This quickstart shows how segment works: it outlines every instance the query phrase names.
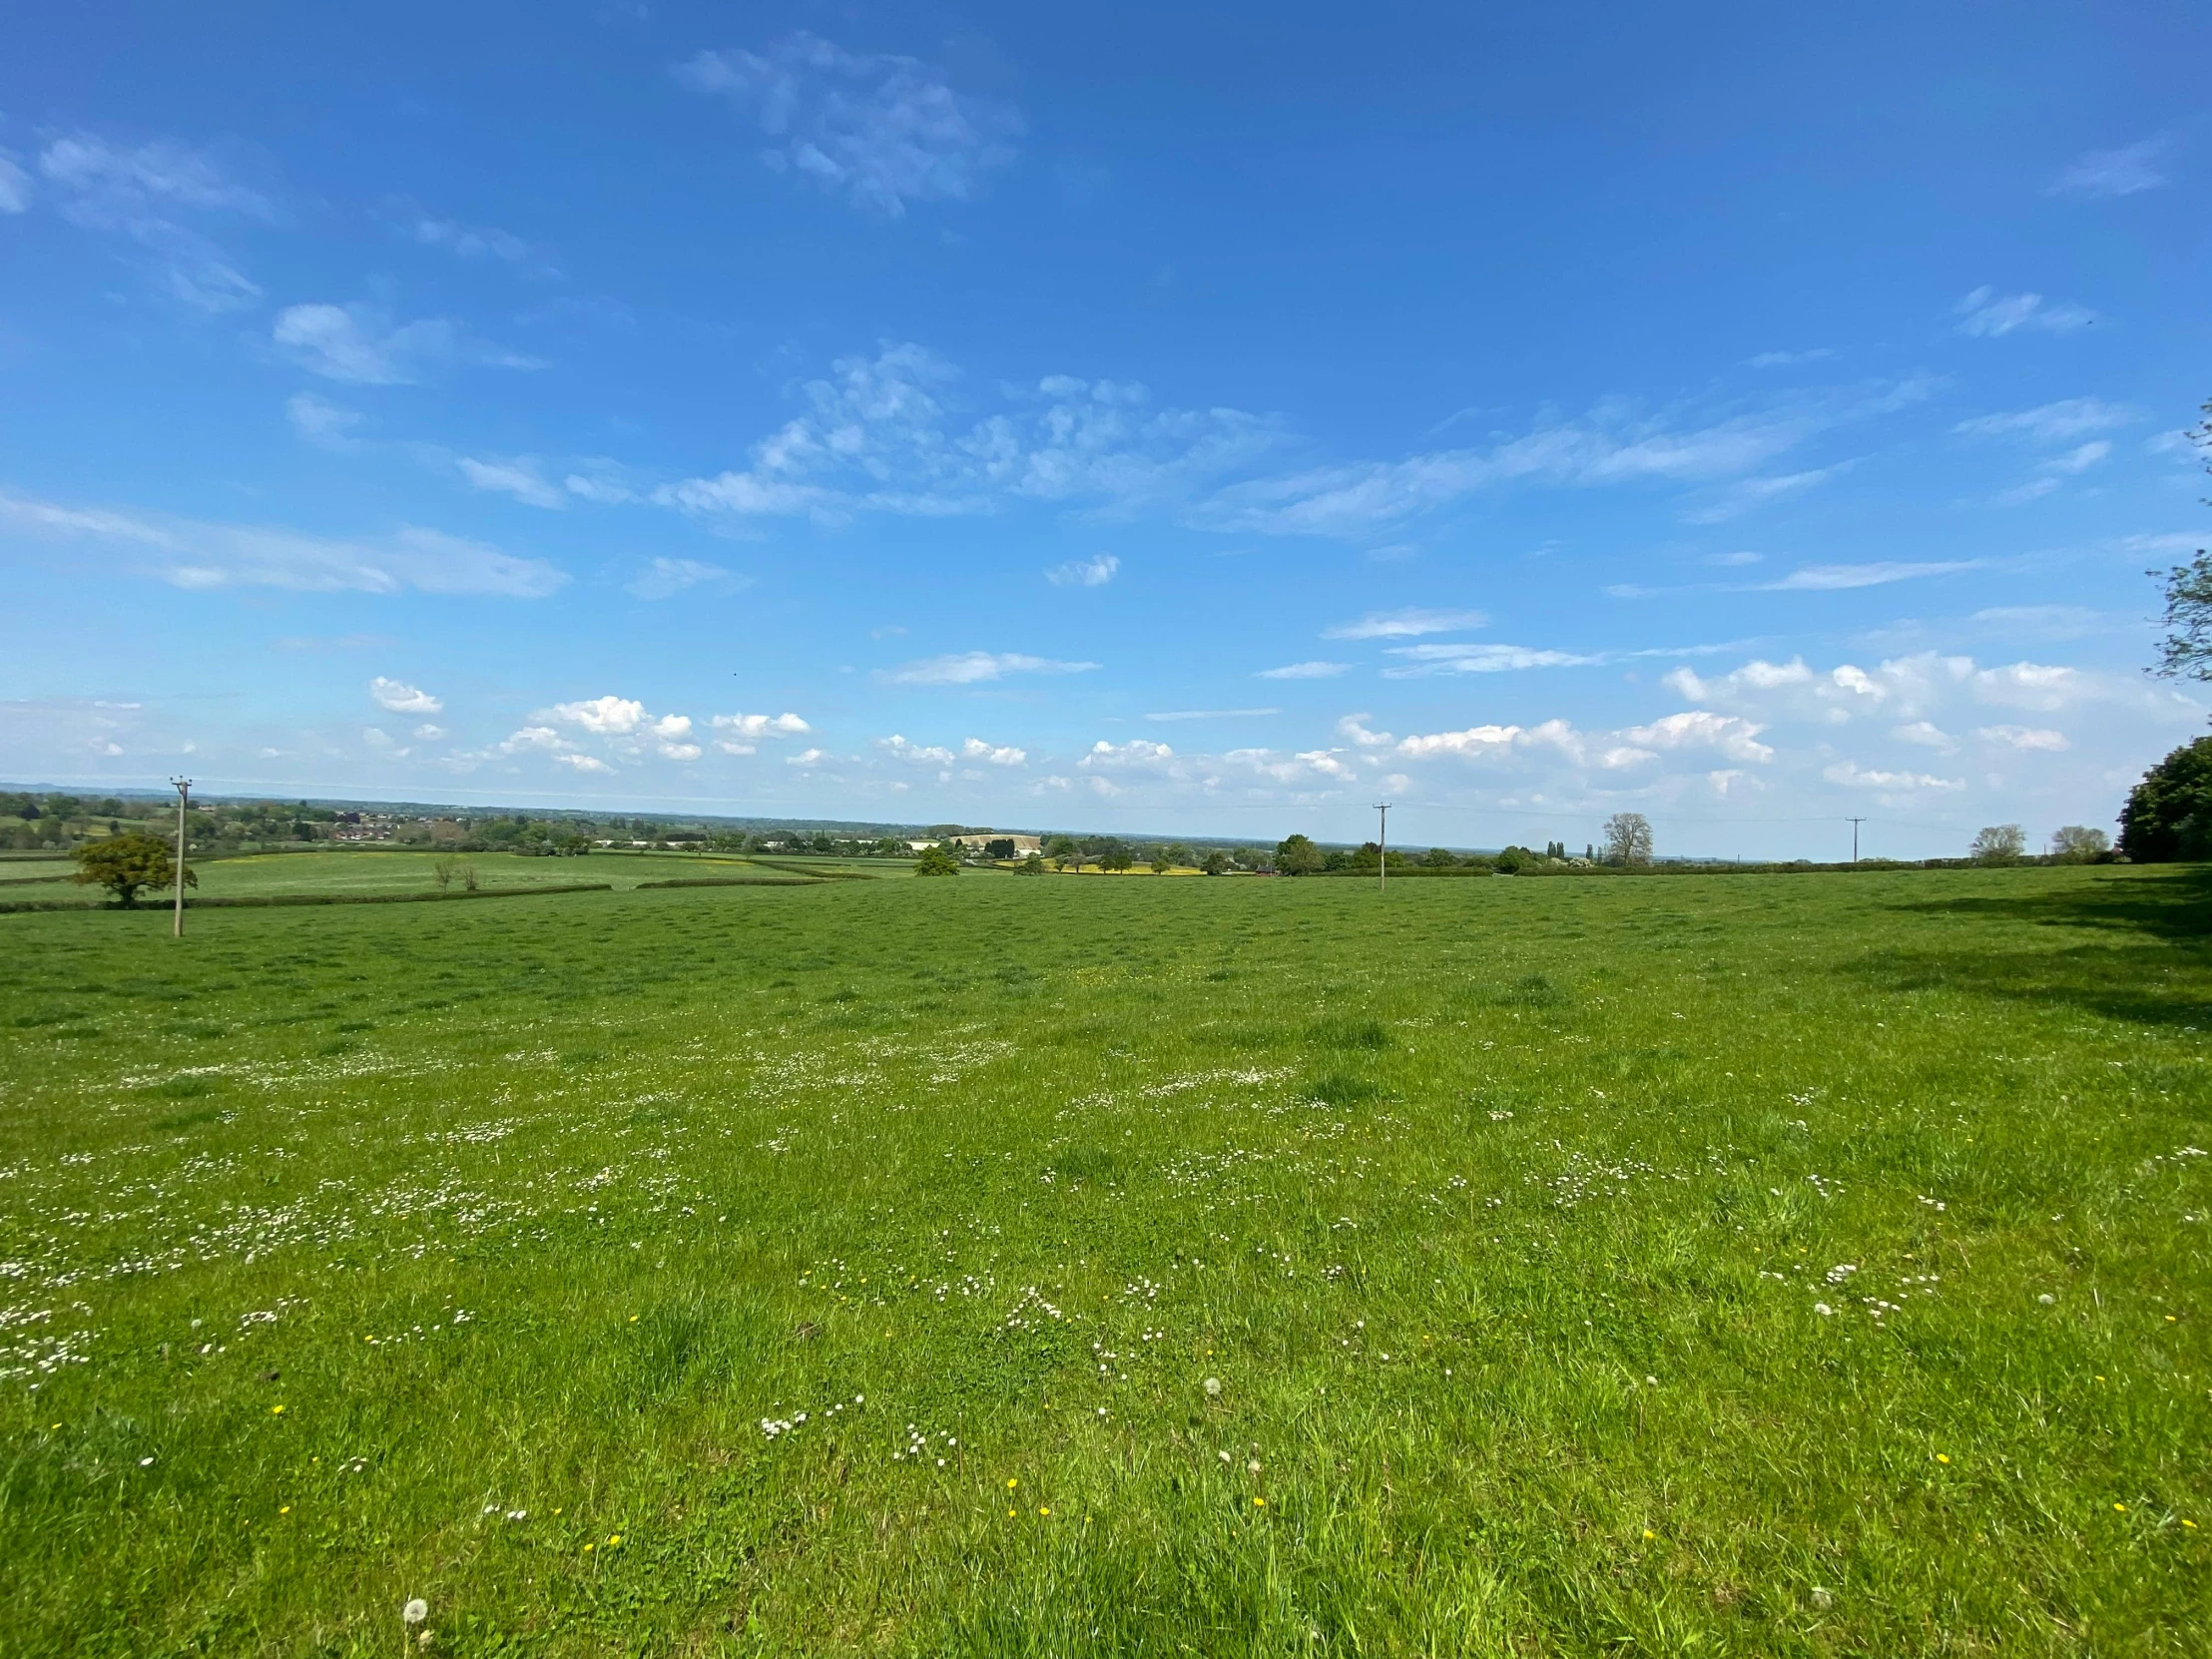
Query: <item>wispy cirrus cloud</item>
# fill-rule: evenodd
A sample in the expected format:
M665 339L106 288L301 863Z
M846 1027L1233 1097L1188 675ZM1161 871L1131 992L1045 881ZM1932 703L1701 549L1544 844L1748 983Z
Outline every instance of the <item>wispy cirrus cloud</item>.
M1322 637L1329 639L1360 640L1414 637L1437 633L1464 631L1488 626L1488 616L1477 610L1405 608L1386 612L1371 612L1355 622L1334 625L1323 630Z
M976 651L943 655L910 663L886 676L894 683L924 686L953 686L985 683L1016 675L1067 675L1095 671L1100 665L1090 662L1057 661L1018 653L992 653Z
M1199 521L1230 529L1363 540L1418 514L1436 511L1478 493L1520 485L1562 488L1594 488L1646 483L1705 485L1756 471L1822 431L1908 406L1927 397L1936 382L1920 377L1842 392L1773 399L1731 412L1707 413L1691 406L1647 414L1624 402L1603 403L1579 420L1551 422L1489 445L1420 454L1397 460L1335 465L1225 486L1199 510Z
M702 51L676 68L678 82L699 92L722 96L754 117L769 144L760 157L773 172L798 176L889 218L903 218L909 202L965 201L975 194L985 173L1010 163L1026 127L1018 110L1001 100L955 91L944 71L908 56L853 53L816 35L800 30L757 52L740 49Z
M1187 710L1150 713L1142 717L1151 722L1176 722L1239 719L1278 716L1284 711L1279 707L1220 710Z
M1684 513L1687 523L1720 524L1773 502L1805 492L1847 472L1859 463L1854 458L1824 466L1784 474L1759 476L1744 479L1726 487L1718 496Z
M1831 564L1804 566L1773 582L1751 585L1749 591L1784 592L1809 591L1844 591L1949 574L1984 567L1986 560L1951 560L1947 561L1874 561L1857 564Z
M1951 428L1954 433L1967 436L2015 438L2030 442L2060 442L2129 425L2142 418L2136 409L2090 395L2053 401L2025 409L1996 412L1959 421Z
M344 305L318 302L292 305L279 312L272 328L272 342L298 366L329 379L360 384L414 384L457 366L481 366L525 370L545 368L545 361L478 338L451 319L431 318L396 324L379 306L362 303Z
M2006 295L1985 284L1969 292L1953 308L1957 332L1978 337L2001 337L2021 330L2068 333L2094 324L2097 315L2088 308L2068 302L2047 302L2041 293L2028 292Z
M569 494L543 477L533 456L486 460L460 456L454 459L455 467L473 487L489 492L506 494L525 505L559 511L569 505Z
M1142 384L1050 374L1027 387L999 385L994 406L970 408L959 369L926 347L909 341L833 361L830 373L795 384L802 412L752 445L742 465L619 495L726 519L807 518L833 526L867 513L921 518L990 515L1027 503L1067 504L1107 516L1163 511L1196 528L1286 536L1319 535L1363 543L1378 557L1403 549L1387 535L1405 521L1488 491L1516 486L1595 488L1651 482L1701 489L1741 486L1692 500L1692 510L1716 519L1819 484L1852 462L1767 475L1767 464L1823 431L1902 410L1925 399L1938 382L1926 376L1770 397L1710 414L1690 405L1648 414L1623 401L1604 402L1579 420L1553 421L1485 445L1375 461L1284 468L1280 462L1311 447L1276 417L1225 407L1156 406ZM1055 579L1076 585L1113 574L1100 559L1059 567Z
M552 564L430 529L408 526L382 538L332 539L279 528L217 523L100 507L70 507L0 492L0 527L52 541L81 541L109 548L144 573L180 587L199 589L257 586L315 592L420 593L537 598L555 592L569 577Z
M1352 665L1322 660L1310 660L1259 671L1255 677L1283 681L1332 678L1350 671Z
M1072 503L1112 511L1180 505L1221 478L1258 462L1283 437L1276 423L1235 410L1157 408L1142 384L1049 375L1027 388L1000 388L995 409L980 415L959 410L962 377L957 367L920 344L886 344L875 355L840 357L827 374L795 387L805 411L753 445L745 466L660 486L649 497L657 504L724 518L806 517L834 524L868 512L925 518L987 515L1021 502Z
M1604 656L1499 644L1432 644L1392 648L1386 654L1401 659L1401 666L1383 669L1383 678L1409 678L1437 674L1493 673L1544 668L1594 665L1605 661Z
M624 587L633 597L651 601L664 600L705 584L726 589L750 585L750 579L738 576L724 567L699 560L656 556Z
M84 229L124 236L152 256L159 286L179 301L208 313L241 310L258 302L263 290L238 268L230 256L186 218L228 215L267 223L276 217L270 198L234 178L232 169L212 153L164 139L129 146L81 132L51 141L39 156L39 175L55 191L63 218ZM17 185L9 193L29 206L28 176L10 164Z
M285 406L286 418L300 437L317 446L337 452L347 452L359 448L361 440L354 435L365 419L359 412L341 407L309 392L299 392L287 399Z
M2163 136L2120 147L2086 152L2064 167L2048 187L2047 195L2089 198L2122 198L2163 187L2170 181L2159 165L2169 147Z
M31 177L12 153L0 151L0 214L19 215L29 211L34 197L34 188Z

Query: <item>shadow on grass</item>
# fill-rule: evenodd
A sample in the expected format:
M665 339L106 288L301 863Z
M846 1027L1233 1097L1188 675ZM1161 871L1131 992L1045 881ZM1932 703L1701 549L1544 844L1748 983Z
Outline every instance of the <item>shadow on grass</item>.
M2074 938L1969 935L1944 948L1890 948L1861 958L1846 969L1872 987L1901 993L1948 988L2044 1004L2067 1004L2105 1017L2145 1024L2212 1026L2212 866L2189 865L2151 873L2108 876L2054 890L2032 890L1898 904L1896 909L1928 916L1965 917L2076 931Z
M2011 894L1981 895L1897 905L1898 909L1925 914L1975 915L2055 926L2075 926L2145 933L2169 940L2212 940L2212 865L2173 865L2153 872L2103 875L2083 884Z

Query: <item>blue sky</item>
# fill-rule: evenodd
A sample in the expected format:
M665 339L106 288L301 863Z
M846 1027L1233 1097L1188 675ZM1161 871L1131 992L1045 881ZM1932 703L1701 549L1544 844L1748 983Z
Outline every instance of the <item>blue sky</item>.
M2106 824L2142 767L2205 727L2204 693L2148 680L2157 567L2205 542L2202 458L2180 435L2212 388L2211 19L2192 6L1342 8L697 7L599 4L183 9L89 3L16 22L0 74L0 776L73 785L150 786L183 769L217 790L1235 834L1361 836L1388 797L1394 840L1462 845L1591 840L1608 812L1644 811L1664 851L1835 856L1861 814L1870 852L1954 853L1982 823Z

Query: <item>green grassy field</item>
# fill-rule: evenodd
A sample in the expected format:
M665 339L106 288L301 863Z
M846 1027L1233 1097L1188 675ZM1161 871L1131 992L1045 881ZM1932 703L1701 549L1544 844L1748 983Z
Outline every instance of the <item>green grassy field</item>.
M493 852L450 853L351 848L258 853L190 860L199 885L189 890L188 900L309 894L353 897L440 891L436 867L441 863L473 869L481 890L496 891L597 882L625 890L650 881L738 877L771 878L809 871L845 871L880 876L910 876L910 862L804 857L759 860L717 854L605 851L581 857L545 857ZM92 908L111 901L103 889L69 883L72 863L29 859L0 864L0 899L66 902ZM139 895L141 907L159 908L169 901L168 888ZM443 891L465 891L463 876L454 872Z
M2212 1187L2212 883L2194 869L2042 869L1828 876L1406 882L961 879L551 895L502 903L202 911L180 945L160 912L0 918L0 1649L21 1654L396 1654L404 1600L422 1596L438 1653L2198 1655L2212 1648L2212 1360L2204 1322Z

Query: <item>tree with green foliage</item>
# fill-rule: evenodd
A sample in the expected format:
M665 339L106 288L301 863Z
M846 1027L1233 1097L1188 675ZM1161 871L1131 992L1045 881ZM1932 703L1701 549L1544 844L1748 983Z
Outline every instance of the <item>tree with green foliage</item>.
M2026 846L2024 830L2017 824L1982 828L1974 836L1969 849L1970 856L1978 863L2013 863L2024 855Z
M1429 867L1443 868L1456 866L1458 858L1448 849L1438 846L1428 849L1421 861Z
M2110 850L2110 839L2102 829L2078 826L2066 826L2053 832L2050 843L2051 857L2072 862L2089 862L2104 857Z
M1321 848L1309 837L1301 833L1295 833L1279 843L1276 852L1276 867L1282 874L1296 876L1318 873L1324 866L1325 858Z
M2163 575L2165 607L2162 620L2168 631L2160 646L2161 662L2153 672L2163 676L2212 680L2212 554L2201 548L2189 564L2173 567ZM2205 419L2185 435L2200 447L2212 448L2212 400L2201 406Z
M960 872L960 865L957 858L945 844L939 843L926 848L919 856L915 872L917 876L957 876Z
M1645 816L1637 813L1616 813L1608 819L1602 829L1606 862L1628 867L1641 867L1650 863L1653 855L1653 838L1651 827Z
M1028 875L1041 875L1046 873L1046 862L1040 852L1032 852L1015 866L1016 873Z
M1201 867L1207 876L1218 876L1224 874L1230 866L1230 859L1221 849L1217 848L1207 853Z
M173 885L177 868L166 840L145 833L106 837L74 849L72 856L79 867L71 879L79 884L106 886L124 907L135 907L138 893L145 888L161 889ZM185 886L197 887L197 873L187 865L183 877Z
M2212 735L2176 749L2147 773L2130 795L2120 817L2120 850L2133 862L2162 862L2212 858Z
M1156 847L1153 852L1149 861L1150 868L1155 875L1164 875L1175 865L1165 847Z

